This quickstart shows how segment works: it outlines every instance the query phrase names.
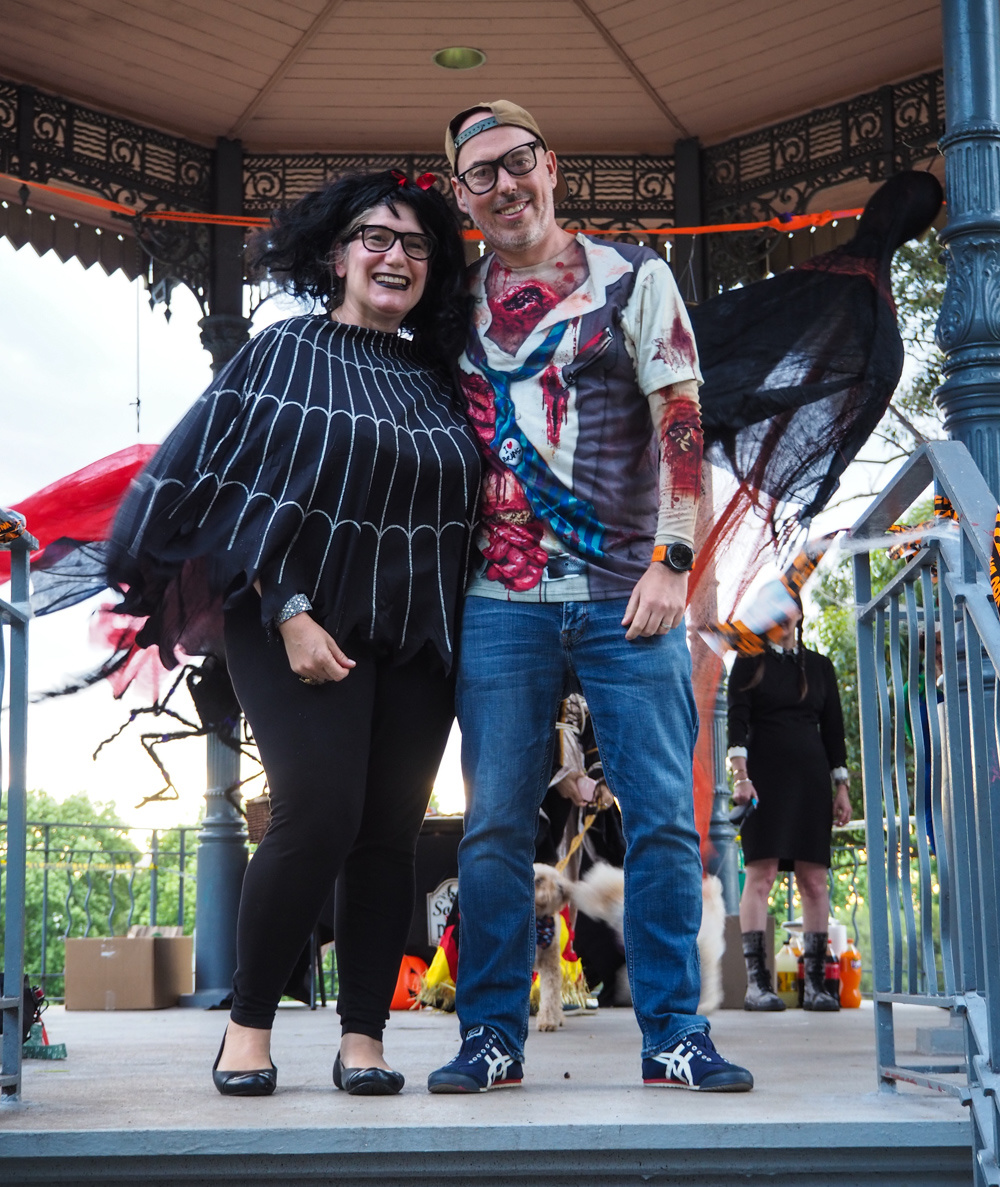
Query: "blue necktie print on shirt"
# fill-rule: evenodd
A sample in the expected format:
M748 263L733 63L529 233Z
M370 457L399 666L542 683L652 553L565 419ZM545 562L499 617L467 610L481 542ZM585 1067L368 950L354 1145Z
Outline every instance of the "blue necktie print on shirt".
M545 338L518 369L499 372L488 365L484 348L478 334L473 329L467 349L470 360L490 381L494 390L496 415L495 432L489 448L499 456L504 443L512 440L518 448L510 459L501 458L521 483L532 511L547 523L561 540L584 557L602 558L605 528L598 518L592 504L578 498L559 481L518 426L510 390L512 384L536 376L550 364L569 323L565 321L551 327Z

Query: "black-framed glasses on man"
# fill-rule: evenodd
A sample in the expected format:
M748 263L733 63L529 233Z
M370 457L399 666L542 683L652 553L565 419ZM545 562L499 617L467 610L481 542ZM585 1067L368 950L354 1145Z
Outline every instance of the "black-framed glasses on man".
M537 148L544 143L537 139L526 144L516 147L499 157L489 161L478 162L457 176L458 180L474 194L485 194L496 186L500 165L511 176L517 177L529 174L537 165Z
M420 261L427 260L433 255L436 244L431 236L416 232L399 232L387 227L375 224L369 224L357 228L350 238L360 237L365 248L372 253L388 253L398 239L404 252L409 258Z

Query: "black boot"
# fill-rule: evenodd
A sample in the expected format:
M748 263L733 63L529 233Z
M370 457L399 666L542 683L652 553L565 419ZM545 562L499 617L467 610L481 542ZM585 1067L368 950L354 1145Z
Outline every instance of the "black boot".
M746 965L748 985L743 1008L748 1011L778 1012L786 1009L786 1005L773 990L770 974L765 961L764 931L742 932L743 952Z
M804 986L803 1009L818 1012L834 1012L840 1010L840 1003L825 989L825 966L828 937L827 933L813 932L805 932L803 936L804 946Z

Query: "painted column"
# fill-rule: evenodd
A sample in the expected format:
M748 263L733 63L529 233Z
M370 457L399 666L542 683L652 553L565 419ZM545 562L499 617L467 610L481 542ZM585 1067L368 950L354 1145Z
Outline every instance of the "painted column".
M230 994L236 963L236 929L242 883L248 859L247 836L243 818L226 793L240 781L240 755L222 743L214 733L207 738L207 783L205 816L198 837L196 897L195 992L182 998L181 1005L206 1008L218 1007ZM243 232L241 228L212 227L212 254L208 302L211 312L200 321L202 345L211 353L213 374L218 374L249 338L250 320L243 316ZM215 210L220 213L242 213L242 147L239 141L219 140L215 158Z
M944 381L936 393L949 435L967 445L994 495L1000 498L1000 11L995 0L942 0L947 135L940 140L946 164L947 227L939 234L947 249L948 278L937 329L937 342L945 353Z

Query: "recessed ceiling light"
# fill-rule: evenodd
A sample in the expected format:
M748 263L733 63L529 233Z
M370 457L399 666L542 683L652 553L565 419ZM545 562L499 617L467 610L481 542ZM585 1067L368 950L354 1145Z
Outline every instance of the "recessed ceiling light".
M436 64L446 69L459 70L469 70L480 66L487 60L484 51L469 47L456 46L442 49L434 53L433 58Z

